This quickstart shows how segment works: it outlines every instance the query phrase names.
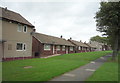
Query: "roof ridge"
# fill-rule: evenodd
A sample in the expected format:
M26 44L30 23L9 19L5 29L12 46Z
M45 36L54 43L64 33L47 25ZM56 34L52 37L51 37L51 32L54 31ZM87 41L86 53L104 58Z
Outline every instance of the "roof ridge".
M19 13L18 12L14 12L14 11L6 8L0 7L1 10L0 13L2 13L1 17L8 20L18 22L16 23L20 23L25 24L29 26L34 27L34 25L33 25L25 18Z
M14 12L13 10L7 8L7 11L15 13L20 15L18 12ZM4 7L0 7L0 8L5 10L6 11Z
M35 32L38 34L40 34L51 37L62 39L68 41L64 38L61 38L54 36L41 33Z
M49 35L48 35L41 33L36 32L34 36L38 39L41 40L42 43L54 44L63 45L74 46L72 43L62 38L57 37Z

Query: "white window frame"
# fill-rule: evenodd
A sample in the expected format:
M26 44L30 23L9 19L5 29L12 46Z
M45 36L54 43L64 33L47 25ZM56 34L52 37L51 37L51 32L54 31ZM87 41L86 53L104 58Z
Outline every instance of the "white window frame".
M17 42L16 45L16 51L26 51L27 47L26 43ZM22 44L22 50L18 50L17 48L17 44ZM24 46L25 44L25 48L24 50Z
M27 47L26 43L23 43L23 51L26 51ZM25 48L24 50L24 46L25 44Z
M17 42L16 45L16 51L23 51L23 43L19 42ZM17 49L17 44L22 44L22 49L20 50Z
M74 50L73 47L70 47L70 51L73 51ZM72 49L71 50L71 48L72 48Z
M27 33L27 29L28 29L27 25L24 25L23 28L23 32L26 33ZM26 31L24 31L24 29L26 26Z
M17 30L18 32L22 32L22 31L23 28L21 24L18 24ZM21 30L20 31L20 29L21 29Z
M63 46L62 47L62 51L65 51L65 48L67 47Z
M12 50L12 44L8 44L8 50Z
M60 45L56 46L56 50L59 51L60 51L60 46L58 46ZM58 49L58 47L59 47L59 48Z
M51 45L47 44L44 44L44 50L51 50ZM45 48L45 46L50 46L50 48L48 49Z
M81 46L79 46L78 49L81 50Z

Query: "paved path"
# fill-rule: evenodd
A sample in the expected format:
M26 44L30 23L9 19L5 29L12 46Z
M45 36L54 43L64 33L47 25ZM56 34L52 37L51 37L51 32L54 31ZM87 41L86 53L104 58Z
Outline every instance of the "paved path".
M108 55L106 56L100 57L100 58L94 61L92 61L86 65L71 71L64 74L60 76L56 77L49 81L84 81L96 71L107 59L108 58L112 55Z
M42 58L48 58L61 55L62 54L56 54L52 55L44 57L39 57Z

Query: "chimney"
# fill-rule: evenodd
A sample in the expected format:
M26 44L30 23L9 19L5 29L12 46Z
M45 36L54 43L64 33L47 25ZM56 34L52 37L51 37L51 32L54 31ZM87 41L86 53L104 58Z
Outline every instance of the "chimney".
M91 40L90 43L91 45Z
M5 12L7 9L7 7L5 7Z
M33 36L35 34L36 30L35 27L32 32L30 34Z
M70 39L71 40L72 40L71 36Z
M62 36L61 34L60 38L64 37Z
M33 29L33 32L36 32L36 29Z

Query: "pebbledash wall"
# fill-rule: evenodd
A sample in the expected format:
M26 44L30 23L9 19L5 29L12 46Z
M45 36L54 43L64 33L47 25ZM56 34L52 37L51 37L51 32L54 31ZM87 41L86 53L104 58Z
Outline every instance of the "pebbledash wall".
M18 32L18 25L17 23L13 23L10 21L2 21L2 33L3 31L2 36L2 40L3 40L7 41L3 43L4 47L4 52L3 52L4 54L3 59L5 60L18 58L25 57L31 57L32 55L32 35L29 34L32 32L32 28L28 26L27 27L27 32L23 32L22 30L22 32ZM25 45L25 50L17 50L17 43L24 43ZM24 26L23 24L22 26Z
M75 53L74 51L74 47L72 46L73 47L73 51L70 50L70 46L65 46L65 50L61 49L63 48L61 47L65 45L60 45L48 44L42 43L37 39L34 37L33 36L32 49L33 47L32 52L32 56L35 57L43 57L56 54L62 54ZM44 50L44 45L50 45L50 50ZM58 49L55 47L60 46L60 50L56 50Z

